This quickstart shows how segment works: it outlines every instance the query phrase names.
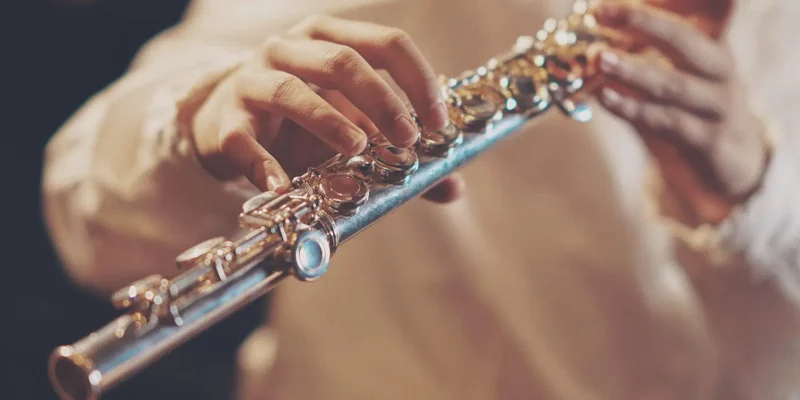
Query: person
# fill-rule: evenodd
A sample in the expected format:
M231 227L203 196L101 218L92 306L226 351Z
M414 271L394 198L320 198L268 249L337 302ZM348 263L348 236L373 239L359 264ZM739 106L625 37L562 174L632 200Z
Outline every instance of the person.
M595 121L583 126L553 115L528 124L521 134L484 155L426 195L435 202L412 201L340 248L325 279L313 284L288 283L278 290L269 331L259 332L241 350L243 371L238 395L243 398L342 399L346 398L737 399L790 399L800 393L794 378L800 363L797 274L800 222L797 201L798 143L791 126L797 84L790 73L799 60L787 47L798 5L788 1L661 0L649 2L605 2L596 10L600 23L658 50L660 57L613 48L599 49L598 64L605 77ZM356 154L369 136L380 132L398 146L410 145L414 134L403 94L431 130L444 124L434 72L452 75L479 65L552 16L566 15L571 1L361 1L231 2L196 0L182 23L146 44L125 76L85 104L48 145L44 191L49 228L69 275L86 290L106 294L129 281L156 272L168 275L175 255L191 245L232 228L242 201L262 190L285 190L289 177L334 152ZM261 346L272 333L277 339L276 352ZM648 172L652 160L660 168L657 181ZM385 68L397 88L375 71Z

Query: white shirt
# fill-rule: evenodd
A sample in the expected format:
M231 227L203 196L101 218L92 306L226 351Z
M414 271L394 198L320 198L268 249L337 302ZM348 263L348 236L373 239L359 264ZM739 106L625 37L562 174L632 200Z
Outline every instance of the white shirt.
M312 284L288 283L276 292L273 329L278 337L277 356L269 358L257 338L244 348L242 398L331 399L789 399L800 395L800 323L797 300L800 287L799 133L792 121L800 103L795 75L800 57L791 51L800 2L741 1L736 7L728 37L755 102L765 108L787 138L780 142L763 190L747 206L745 212L727 223L724 244L741 255L724 267L713 267L700 256L682 250L679 258L663 227L646 216L643 186L648 163L644 149L628 127L602 111L589 125L579 125L553 113L529 125L521 134L480 157L463 171L469 186L467 198L445 207L414 200L340 248L325 279ZM48 145L44 187L48 225L66 268L78 283L103 293L153 272L174 276L174 257L188 246L232 229L242 202L255 192L251 185L215 182L197 163L183 131L171 129L180 94L202 85L272 33L279 32L309 13L329 12L400 27L413 36L436 70L451 75L476 66L508 47L518 35L532 33L548 17L566 14L570 1L474 0L295 0L291 2L196 0L182 25L152 42L141 53L130 72L81 108Z

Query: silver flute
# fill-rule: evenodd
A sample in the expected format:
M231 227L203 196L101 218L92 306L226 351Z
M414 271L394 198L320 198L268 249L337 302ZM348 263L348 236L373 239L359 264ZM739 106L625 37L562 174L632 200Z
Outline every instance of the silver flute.
M519 38L511 51L490 60L484 66L455 78L442 79L442 90L448 103L450 122L443 130L429 131L421 127L415 148L398 148L381 141L371 142L362 154L352 157L336 156L293 180L291 190L282 196L268 191L247 201L239 218L241 229L228 237L217 237L196 245L178 256L177 265L181 273L171 279L153 275L122 288L112 296L112 303L125 314L76 343L55 348L50 359L49 372L52 384L62 399L97 399L100 395L227 316L267 293L285 278L292 276L302 281L314 281L325 273L332 255L339 246L398 207L421 194L463 165L509 136L529 120L554 106L575 120L583 122L592 119L592 112L585 102L593 73L587 52L590 45L603 39L595 20L584 1L577 1L570 16L560 20L551 19L533 36Z

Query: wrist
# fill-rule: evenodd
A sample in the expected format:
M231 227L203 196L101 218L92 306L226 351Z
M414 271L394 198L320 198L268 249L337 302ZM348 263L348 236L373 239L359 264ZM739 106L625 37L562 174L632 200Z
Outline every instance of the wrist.
M736 157L730 157L729 171L722 171L715 179L728 183L694 192L683 196L688 216L686 223L696 226L705 225L717 225L727 220L742 206L750 202L753 196L761 190L771 161L774 148L774 130L771 126L769 120L753 112L749 138L746 144L739 144L739 149Z
M219 179L221 178L213 173L214 169L211 163L219 147L216 139L219 122L213 117L215 109L214 104L215 98L214 94L226 80L232 74L242 65L243 57L229 57L204 69L191 80L189 86L183 89L183 94L177 102L177 113L175 122L180 131L190 143L195 159L209 174ZM209 131L216 134L210 135Z
M758 114L760 125L763 129L759 131L763 146L763 157L760 163L761 166L754 184L743 194L725 201L721 201L714 207L707 203L704 210L702 205L693 205L691 214L697 218L687 218L687 212L661 213L661 217L668 229L679 242L698 253L705 254L712 261L719 264L725 261L731 253L741 246L734 246L730 245L733 226L740 225L744 215L749 215L753 213L752 208L763 208L766 186L775 186L775 181L768 184L768 180L775 180L769 176L775 174L775 154L778 143L781 139L780 132L770 119ZM771 193L771 197L775 198L775 193Z

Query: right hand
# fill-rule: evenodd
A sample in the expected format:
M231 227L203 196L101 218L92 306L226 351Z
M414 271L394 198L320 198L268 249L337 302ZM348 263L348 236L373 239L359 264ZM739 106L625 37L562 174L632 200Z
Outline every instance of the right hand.
M230 179L244 176L260 190L282 192L291 187L289 175L295 176L337 153L350 156L358 154L364 150L370 137L383 134L395 147L410 147L417 139L417 129L406 104L376 70L385 69L404 92L426 128L435 130L444 127L448 118L436 75L408 35L399 29L325 16L316 16L307 19L283 35L268 38L255 57L227 76L215 89L194 116L192 123L193 138L201 163L218 179ZM463 184L458 177L449 177L424 196L438 202L452 201L461 193Z

